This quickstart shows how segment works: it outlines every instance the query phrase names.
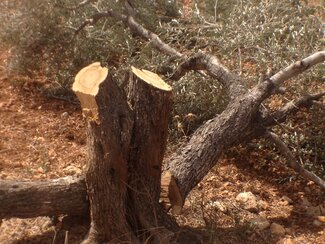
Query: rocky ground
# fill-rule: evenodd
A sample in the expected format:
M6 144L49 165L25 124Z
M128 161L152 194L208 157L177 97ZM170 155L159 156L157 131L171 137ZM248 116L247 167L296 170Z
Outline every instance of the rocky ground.
M269 158L270 153L267 148L260 150L252 144L249 149L237 148L222 159L217 165L194 190L187 199L181 215L175 216L180 225L194 230L202 234L206 243L325 243L325 195L317 186L298 177L279 159L275 160ZM67 175L77 175L82 173L86 155L85 122L82 117L79 106L68 102L44 98L37 90L33 80L25 77L13 77L7 74L5 68L5 61L9 54L6 49L0 55L0 179L40 179L61 177ZM67 230L69 243L80 243L87 231L87 226L80 225L66 226L54 226L50 219L46 217L31 219L13 219L3 220L0 229L0 243L52 243L55 238L55 243L63 243L64 238Z

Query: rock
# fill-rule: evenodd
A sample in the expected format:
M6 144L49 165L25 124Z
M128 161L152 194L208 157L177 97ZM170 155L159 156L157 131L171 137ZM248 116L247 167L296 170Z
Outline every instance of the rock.
M220 211L224 213L227 212L227 208L223 203L219 201L215 201L213 205L215 207Z
M286 232L285 229L282 225L276 223L272 223L270 227L271 233L278 236L283 236L285 233Z
M251 225L255 227L260 230L262 230L266 229L270 226L270 222L265 218L261 217L256 217L258 218L255 218L250 221Z
M287 196L286 195L282 196L281 200L282 199L284 201L288 202L290 204L294 203L292 202L294 201Z
M314 220L313 223L314 226L318 227L322 226L323 223L318 220Z
M61 115L62 120L63 119L67 119L69 116L68 112L63 112Z
M241 192L243 193L239 193L236 198L236 201L239 202L240 206L244 209L251 212L257 212L258 210L258 206L256 196L251 192Z
M265 201L261 200L258 202L258 206L262 209L265 210L269 209L269 204Z

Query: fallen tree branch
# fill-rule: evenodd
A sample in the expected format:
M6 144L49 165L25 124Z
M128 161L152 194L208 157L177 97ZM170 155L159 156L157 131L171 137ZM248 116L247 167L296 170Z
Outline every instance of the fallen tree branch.
M31 218L41 216L75 215L87 215L89 210L85 182L83 178L71 177L66 177L53 180L31 181L0 180L0 219L16 217L19 218Z
M74 37L78 35L82 29L83 30L87 25L92 25L97 23L100 19L109 17L113 17L125 22L127 18L127 16L122 14L116 13L116 12L112 10L107 10L109 11L95 13L95 14L91 16L82 23L79 27L75 29Z
M212 55L206 54L202 52L199 52L192 57L184 61L176 70L170 78L172 80L178 80L190 71L195 70L206 70L210 76L216 79L225 87L226 87L231 99L232 100L239 96L244 94L248 90L244 84L243 80L237 75L229 71L229 69L223 65L221 63L218 58Z
M279 87L283 82L305 71L311 67L317 64L325 61L325 51L319 51L299 61L298 61L282 70L277 73L268 79L275 87Z
M171 47L160 39L158 35L146 29L141 25L137 22L135 20L132 16L128 16L127 20L125 23L130 29L132 33L136 34L145 39L150 41L153 45L156 48L160 51L172 57L177 58L185 58L186 56L179 52L175 49Z
M320 99L324 96L325 96L325 91L315 94L305 95L297 99L298 100L288 102L287 104L278 110L268 115L262 120L262 124L265 126L270 126L275 125L281 123L285 121L288 115L293 114L297 112L303 108L310 108L314 103L314 101L316 101Z
M132 16L128 16L114 12L113 10L108 10L105 12L100 12L95 14L81 24L75 31L75 36L84 28L88 25L97 23L101 18L112 17L122 21L129 28L132 33L137 35L146 40L150 41L153 46L163 53L173 58L180 58L185 60L175 72L170 79L175 80L179 79L191 70L199 72L201 75L206 76L199 71L203 70L207 70L212 77L218 80L221 84L226 86L230 96L233 99L245 93L247 90L241 78L231 72L224 66L220 62L217 57L200 52L194 55L193 57L188 59L187 56L181 53L161 40L158 35L148 30L138 23Z
M281 138L274 133L269 131L265 132L265 137L274 143L277 147L281 153L286 159L290 167L292 168L305 179L310 180L314 182L318 185L319 185L321 189L325 191L325 183L323 180L313 173L305 169L298 163L293 154L287 146L281 139Z

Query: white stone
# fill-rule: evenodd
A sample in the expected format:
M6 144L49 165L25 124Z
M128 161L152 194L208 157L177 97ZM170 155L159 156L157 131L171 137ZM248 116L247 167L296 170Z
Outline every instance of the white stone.
M251 192L241 192L243 193L239 193L236 198L236 201L239 202L240 206L244 209L251 212L257 212L258 210L258 206L256 196Z
M215 207L220 211L224 213L227 212L227 208L223 203L219 201L215 201L214 204Z
M67 119L69 116L68 112L63 112L61 115L62 120L63 119Z

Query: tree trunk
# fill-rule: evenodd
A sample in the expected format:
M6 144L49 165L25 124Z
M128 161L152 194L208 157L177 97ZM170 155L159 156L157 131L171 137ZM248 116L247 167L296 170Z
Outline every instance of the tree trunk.
M172 155L166 168L173 176L176 180L184 202L184 200L188 194L203 178L216 163L223 152L232 147L247 140L250 140L264 134L265 130L262 125L258 123L258 115L259 105L263 98L263 93L260 89L255 89L248 94L238 98L232 103L228 105L226 109L217 117L208 121L195 132L186 146ZM269 89L268 85L261 90Z
M132 202L130 217L135 220L133 223L137 232L143 236L142 242L149 238L155 243L164 239L168 242L168 236L172 236L170 231L177 231L177 225L166 214L159 202L162 164L167 142L168 128L169 117L172 109L172 96L171 87L165 83L154 73L144 70L140 70L132 67L132 73L129 88L129 102L134 112L134 125L131 142L131 147L129 159L129 182L130 186L129 190L130 202Z
M38 181L24 181L4 180L0 180L0 219L16 217L19 218L31 218L41 216L75 215L87 215L89 207L86 195L86 189L84 179L71 177L65 177L54 180Z
M172 243L175 239L174 232L178 231L178 226L166 213L159 203L162 163L167 141L168 121L172 106L172 96L171 87L162 80L154 73L132 67L132 72L129 89L129 103L124 95L106 69L101 67L97 62L81 70L76 77L73 88L79 99L84 113L88 120L88 142L89 152L88 167L85 174L86 178L87 192L90 202L91 225L88 236L83 243L98 243L110 241L110 243L133 242Z
M84 114L88 120L88 159L87 168L85 173L88 197L90 202L90 207L91 225L88 236L84 243L100 243L111 240L115 242L130 241L133 237L127 222L125 220L126 209L125 200L126 196L128 172L127 171L127 160L132 127L131 112L128 106L125 96L113 79L106 68L102 68L99 63L94 63L81 70L76 77L72 88L79 98Z

